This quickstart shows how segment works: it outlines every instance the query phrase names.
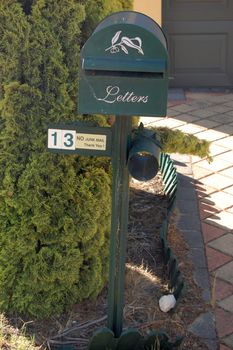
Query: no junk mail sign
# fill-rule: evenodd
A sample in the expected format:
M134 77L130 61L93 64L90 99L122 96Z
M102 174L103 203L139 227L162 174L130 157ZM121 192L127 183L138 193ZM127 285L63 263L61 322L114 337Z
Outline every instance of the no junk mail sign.
M87 123L81 122L75 122L68 124L55 124L51 125L48 129L48 137L47 141L48 149L51 152L69 154L77 154L85 156L111 156L112 138L112 132L110 128L92 126Z
M134 12L124 12L121 16L113 14L100 23L90 38L83 47L81 51L80 74L79 99L78 107L79 113L92 113L123 115L162 116L166 114L167 103L168 71L167 63L168 61L166 40L160 27L148 17Z

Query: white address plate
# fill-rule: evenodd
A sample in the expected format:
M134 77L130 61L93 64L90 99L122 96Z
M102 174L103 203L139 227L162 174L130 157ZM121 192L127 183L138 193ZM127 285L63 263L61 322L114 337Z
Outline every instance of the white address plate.
M75 150L76 144L75 142L76 138L76 131L74 130L51 129L50 129L48 129L48 148L51 149L73 150Z

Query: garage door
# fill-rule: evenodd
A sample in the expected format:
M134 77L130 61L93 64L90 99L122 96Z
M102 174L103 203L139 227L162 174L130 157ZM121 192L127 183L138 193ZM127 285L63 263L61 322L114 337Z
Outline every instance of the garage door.
M163 28L168 39L168 43L170 58L170 66L171 86L233 86L233 0L163 0Z

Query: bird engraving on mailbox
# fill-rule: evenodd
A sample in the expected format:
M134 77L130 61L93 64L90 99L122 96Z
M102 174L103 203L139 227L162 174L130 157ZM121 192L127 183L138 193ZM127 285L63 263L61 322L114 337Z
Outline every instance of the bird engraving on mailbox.
M142 40L140 37L130 38L126 36L123 36L120 38L122 31L117 31L113 37L111 41L112 45L104 50L106 51L110 51L111 54L114 54L120 52L120 48L125 54L128 54L129 53L128 48L131 48L137 50L140 54L144 55L144 53L142 47Z

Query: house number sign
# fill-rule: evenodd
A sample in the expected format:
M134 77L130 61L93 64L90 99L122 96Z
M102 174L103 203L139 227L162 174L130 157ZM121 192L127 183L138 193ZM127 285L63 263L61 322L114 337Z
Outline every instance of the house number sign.
M48 140L47 145L49 151L60 153L74 153L82 155L88 155L111 156L111 129L109 128L91 127L83 126L83 124L77 128L76 123L73 127L71 126L51 126L48 130Z

